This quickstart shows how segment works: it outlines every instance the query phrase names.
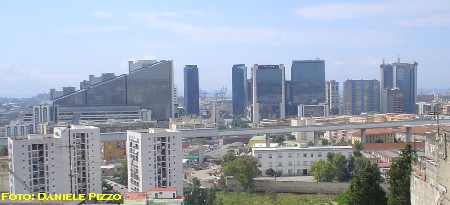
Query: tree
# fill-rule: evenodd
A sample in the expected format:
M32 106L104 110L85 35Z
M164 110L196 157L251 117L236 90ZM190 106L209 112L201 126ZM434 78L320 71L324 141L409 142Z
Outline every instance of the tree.
M356 140L353 145L354 149L361 151L362 150L362 146L360 141Z
M127 160L123 160L122 162L122 166L120 170L119 176L122 183L123 184L125 185L128 184L128 167Z
M335 181L344 182L342 181L347 181L350 179L350 175L347 166L348 162L343 155L339 154L334 154L330 163L333 171L333 177Z
M0 156L8 156L8 147L6 146L2 146L0 150Z
M282 136L276 136L275 141L277 143L280 145L285 141L285 138Z
M192 180L192 189L190 193L186 194L184 201L186 204L191 205L202 205L206 204L208 197L208 191L205 189L201 189L200 186L200 181L198 178L194 177Z
M387 204L387 200L385 191L382 188L379 183L380 173L377 165L373 165L368 161L366 161L365 167L359 172L356 175L352 180L349 188L346 193L348 193L346 197L347 201L347 204L352 205L358 205L362 204L373 205L382 205Z
M311 166L311 172L313 176L317 181L322 182L331 182L333 179L333 170L331 165L332 164L323 160L318 160L320 161L313 162Z
M223 157L229 161L223 160L222 168L221 170L224 175L228 176L232 176L241 183L245 191L252 192L254 189L254 178L262 174L260 170L259 172L258 165L258 159L252 156L245 156L236 158L230 161L231 158L228 155L227 158Z
M410 186L410 177L412 170L412 162L415 162L416 158L416 151L412 149L411 145L407 144L405 148L401 150L400 158L399 158L393 162L389 171L389 180L390 188L389 201L388 199L389 204L405 204L407 205L411 203Z
M275 176L275 170L272 168L267 169L265 170L265 174L269 176L273 176L271 177Z
M326 139L324 138L321 140L322 144L323 146L324 144L324 146L329 144L329 141Z
M307 144L307 146L314 146L314 143L311 141L310 140Z

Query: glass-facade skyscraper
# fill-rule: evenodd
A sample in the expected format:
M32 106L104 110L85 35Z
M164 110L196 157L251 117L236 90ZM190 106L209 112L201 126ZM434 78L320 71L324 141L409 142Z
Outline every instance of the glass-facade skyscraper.
M297 105L301 104L308 105L315 105L325 102L325 60L296 60L292 62L291 73L291 100L292 104Z
M392 65L395 71L395 87L398 87L403 93L403 113L415 113L415 106L417 95L417 68L418 64L417 62L411 63L403 63L397 62L399 63L393 63Z
M199 115L199 74L197 65L186 65L184 68L184 101L187 115Z
M232 66L232 97L233 115L244 115L247 104L247 69L244 64L237 64Z
M152 110L152 118L158 120L168 120L173 114L173 100L172 96L174 83L173 82L173 61L164 61L154 61L143 63L143 60L136 63L130 62L130 73L106 79L69 94L53 99L53 104L62 107L89 107L114 106L121 110L120 106L138 106L142 109ZM138 64L142 66L134 66Z
M409 63L401 63L399 58L397 63L387 64L384 63L380 65L381 73L381 93L387 93L391 89L396 89L397 96L402 95L403 113L415 113L415 106L417 95L417 68L418 64L417 62ZM390 99L385 98L386 95L382 95L382 108L386 108L388 106L387 104ZM387 111L387 109L382 109L383 113Z
M346 80L344 83L344 114L349 115L358 115L362 113L369 112L380 112L380 82L377 80Z
M254 123L259 123L259 119L284 118L285 116L285 70L283 64L277 65L259 65L255 64L252 69L253 97L253 117Z

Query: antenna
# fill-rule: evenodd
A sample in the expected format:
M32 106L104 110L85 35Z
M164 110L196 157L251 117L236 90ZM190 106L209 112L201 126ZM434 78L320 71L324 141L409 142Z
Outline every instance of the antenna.
M400 62L400 57L398 53L398 60L397 58L398 62L399 64Z
M68 137L69 146L68 144L69 152L69 167L70 171L69 175L70 179L70 193L73 194L73 172L72 155L72 151L71 136L70 134L71 126L69 122L66 128L63 132L67 130L68 128L68 133L69 139Z

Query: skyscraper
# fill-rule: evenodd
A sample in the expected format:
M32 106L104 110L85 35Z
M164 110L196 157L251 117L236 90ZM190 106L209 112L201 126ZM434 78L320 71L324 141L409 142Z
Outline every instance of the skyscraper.
M330 114L333 115L338 115L339 113L339 97L340 99L339 90L339 82L338 82L334 80L329 80L331 81L326 81L325 88L326 93L325 97L325 101L329 109Z
M400 63L400 60L398 60L398 63L393 63L392 66L394 67L396 79L395 77L395 87L398 87L403 93L403 113L411 113L415 112L415 107L417 95L417 68L418 64L417 62L409 63Z
M380 82L377 80L346 80L344 83L344 113L348 115L358 115L365 112L380 112Z
M245 113L245 109L247 105L247 69L244 64L237 64L232 66L232 95L233 115L244 115Z
M291 73L291 93L292 103L296 105L302 104L309 105L315 105L325 102L325 61L317 59L315 60L297 60L292 62Z
M104 79L97 79L90 76L91 81L89 86L83 89L74 92L68 93L54 99L52 103L62 108L82 110L83 108L96 107L98 111L102 105L109 110L114 109L120 109L131 106L138 106L142 109L151 110L153 117L157 120L167 120L173 116L173 61L139 61L135 63L130 60L129 65L130 74L125 75L115 76L110 74Z
M252 104L253 108L253 124L259 124L259 118L285 118L285 70L283 64L277 65L262 65L254 64L252 70L252 94L253 100Z
M187 112L187 115L199 115L199 74L198 70L197 65L186 65L184 68L184 101Z
M381 88L383 93L388 93L388 90L395 89L398 97L400 90L402 93L403 113L411 113L415 112L415 106L417 95L417 68L418 64L417 62L409 63L400 63L399 57L397 63L387 64L383 62L380 66L381 72ZM389 106L385 104L390 100L383 98L386 95L383 95L382 98L382 107L386 108ZM387 110L382 109L383 112Z

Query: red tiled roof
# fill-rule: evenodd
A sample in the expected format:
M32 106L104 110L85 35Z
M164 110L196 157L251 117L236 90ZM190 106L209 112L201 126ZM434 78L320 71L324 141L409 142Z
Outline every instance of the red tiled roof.
M170 191L176 191L176 188L174 187L168 187L166 188L150 188L146 191L149 192L155 192Z
M147 193L145 192L126 192L125 195L125 200L146 200L147 198Z
M378 163L378 167L383 168L390 168L391 164L390 162L386 162L384 163Z
M362 146L362 150L373 150L392 149L404 149L407 144L408 143L405 142L401 143L367 143L361 144ZM425 142L415 142L415 147L419 149L424 149L425 147ZM411 141L411 146L414 147L414 143L412 142Z

